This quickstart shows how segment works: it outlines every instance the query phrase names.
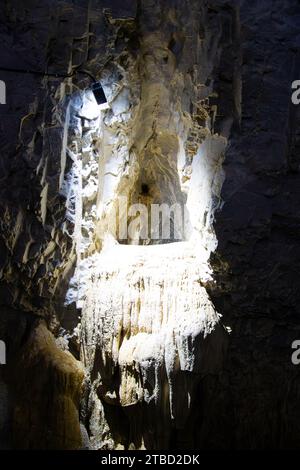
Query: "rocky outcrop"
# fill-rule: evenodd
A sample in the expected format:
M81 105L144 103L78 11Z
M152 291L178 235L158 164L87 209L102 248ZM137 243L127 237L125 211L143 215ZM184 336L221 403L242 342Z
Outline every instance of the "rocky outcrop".
M81 396L81 387L84 375L83 366L67 351L62 350L55 344L55 339L43 323L39 323L32 330L26 343L15 358L14 371L9 382L13 384L14 394L14 415L12 433L14 446L23 449L41 448L46 449L77 449L81 447L82 443L78 412L79 403Z

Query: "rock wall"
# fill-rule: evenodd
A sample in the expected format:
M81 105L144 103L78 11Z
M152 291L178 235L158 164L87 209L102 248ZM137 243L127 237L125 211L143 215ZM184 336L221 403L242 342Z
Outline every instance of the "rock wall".
M299 289L297 272L299 264L299 108L291 103L291 84L300 74L298 25L299 7L298 2L240 2L240 42L242 95L240 126L232 132L224 163L225 179L222 192L224 204L216 219L216 232L219 244L213 262L216 282L212 295L214 303L232 329L225 373L216 391L214 410L208 409L206 421L210 423L210 433L204 423L203 442L204 447L283 448L299 448L299 411L296 403L299 395L299 372L291 361L291 344L299 335ZM232 411L229 424L227 419L221 425L219 416L225 406Z
M0 273L1 337L8 345L8 364L2 372L5 392L0 395L8 414L1 413L0 424L13 430L14 442L4 444L22 448L81 448L79 429L79 415L89 434L93 447L142 448L230 448L299 447L298 390L297 371L290 361L290 343L298 337L298 261L299 111L290 102L290 84L299 74L298 1L163 0L120 1L92 0L44 2L4 0L0 7L1 66L69 74L79 67L102 81L111 109L102 113L93 105L89 76L79 73L67 78L0 72L7 85L7 105L0 105L1 178L0 193ZM188 229L181 244L187 251L172 252L182 234L176 231L158 247L142 237L143 227L136 226L134 239L114 237L113 219L118 209L124 215L124 204L117 208L118 197L125 196L130 204L186 203L188 210ZM187 307L184 325L174 328L183 307L169 306L175 290ZM160 268L161 251L169 244L166 267L173 275L167 288L159 289L169 274ZM166 336L176 333L171 366L166 365ZM53 402L48 414L42 411L50 396L42 393L51 383ZM30 381L14 379L20 370L32 370ZM82 370L70 352L85 365L85 381L82 389ZM182 398L185 404L183 417L175 404ZM46 365L52 373L46 377L38 372ZM126 266L112 255L123 252ZM40 432L41 422L52 431L46 435ZM36 406L27 406L34 391ZM139 302L143 302L144 309L136 316ZM201 327L190 328L198 317ZM161 328L162 337L152 340ZM142 348L146 334L148 350Z

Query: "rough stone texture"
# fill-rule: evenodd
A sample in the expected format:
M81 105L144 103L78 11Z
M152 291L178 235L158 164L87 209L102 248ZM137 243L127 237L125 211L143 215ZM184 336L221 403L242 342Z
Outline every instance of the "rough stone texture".
M68 287L74 301L85 295L85 280L73 274L82 266L80 262L101 250L102 230L94 210L100 199L106 203L102 221L109 220L115 195L126 190L131 202L138 202L142 175L152 189L152 203L177 194L190 197L190 207L199 208L199 219L194 218L199 243L210 250L218 243L217 251L211 256L212 280L204 282L216 311L223 315L222 322L232 329L222 371L218 368L195 382L194 401L186 426L190 431L184 443L181 432L169 422L146 443L149 447L254 448L299 447L299 382L297 368L291 364L291 342L299 337L298 315L299 295L299 137L300 111L290 102L291 82L300 78L299 6L296 0L237 1L155 0L127 1L81 0L75 1L3 0L0 6L1 65L67 73L79 65L102 79L113 110L105 114L104 125L99 127L99 115L83 105L89 94L80 92L90 84L84 74L66 80L0 72L7 85L7 106L0 105L0 179L0 273L1 336L8 344L8 365L3 371L1 426L6 429L13 427L16 447L81 447L77 411L81 373L74 358L54 347L51 333L42 326L36 327L37 318L42 317L59 342L79 359L78 314L73 303L67 307L64 302ZM141 412L127 407L127 415L111 404L102 404L106 417L101 421L89 403L89 386L87 382L80 414L90 436L98 433L96 448L112 431L115 444L141 446L142 437L127 424L132 422L142 433ZM42 392L47 383L35 371L30 386L24 379L16 386L12 372L30 368L31 360L50 363L53 374L53 413L42 414L42 401L32 408L39 431L40 422L54 430L47 436L28 428L22 399L42 400ZM41 327L46 341L38 341L37 355L32 358L29 348ZM222 176L220 164L227 139L224 164L225 178L221 206L219 195ZM97 170L97 161L103 154L106 164L103 174ZM215 139L222 145L215 151L209 143ZM60 387L71 373L70 387ZM27 441L19 437L24 429L28 430ZM218 169L216 182L212 170L215 163ZM42 351L50 343L47 360ZM16 402L21 413L12 415ZM215 231L211 225L215 213ZM57 354L62 361L57 368Z
M203 447L286 448L299 448L299 370L291 362L291 342L299 337L299 264L300 260L299 241L299 181L299 140L300 108L291 103L291 84L300 74L299 3L294 1L272 2L246 2L241 2L239 21L242 95L240 111L240 125L232 132L224 163L225 177L222 194L224 204L216 219L216 232L219 244L213 260L216 283L211 293L214 303L232 329L231 339L224 372L215 393L214 408L206 408L202 431L202 443ZM230 417L225 414L226 407L231 410ZM226 418L220 422L220 415Z
M90 422L91 445L95 448L149 448L153 449L168 448L175 432L178 447L192 445L191 411L198 399L195 389L203 377L216 373L221 369L227 342L226 332L201 282L207 276L206 265L197 254L197 247L184 242L149 247L119 245L94 257L91 269L93 280L89 283L82 311L82 359L87 369L87 376L90 383L90 395L87 405ZM123 419L126 431L119 430L119 423Z
M14 415L12 433L14 447L24 449L40 448L49 449L79 449L82 444L78 412L79 402L81 395L81 386L84 375L82 365L67 351L63 351L56 346L55 339L43 323L38 323L33 329L25 345L15 357L14 370L10 379L14 387ZM37 397L33 401L32 397Z
M227 333L202 284L210 278L207 260L216 243L212 227L213 214L220 203L220 193L223 177L221 165L227 139L214 132L214 116L208 102L213 88L206 84L209 73L219 62L216 43L220 40L220 34L213 38L210 31L202 42L198 38L198 22L206 23L206 10L195 5L183 15L177 3L166 8L161 3L150 13L150 2L140 7L137 20L108 18L117 35L123 26L123 43L119 40L120 51L104 75L103 82L111 109L104 113L97 111L92 94L87 91L71 98L69 112L71 127L67 141L67 152L74 162L64 183L67 200L74 204L69 212L74 221L74 237L78 258L67 298L81 308L81 358L86 368L86 399L83 403L84 416L94 449L113 448L167 448L171 445L187 447L193 446L193 407L197 399L197 385L207 374L217 374L222 366ZM153 223L154 214L141 221L132 208L134 203L138 211L160 204L186 206L186 224L179 228L174 214L167 217L161 227L172 226L171 233L158 239L159 221ZM125 220L130 233L124 237L119 234ZM197 45L194 54L190 53L192 42ZM139 35L132 45L130 38ZM199 65L203 63L207 65L203 71Z

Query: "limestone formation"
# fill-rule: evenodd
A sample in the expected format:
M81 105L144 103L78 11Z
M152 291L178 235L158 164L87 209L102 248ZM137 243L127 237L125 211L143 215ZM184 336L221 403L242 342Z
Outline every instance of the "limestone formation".
M81 0L75 1L3 0L0 7L1 66L44 72L36 75L0 71L0 79L6 83L6 104L0 104L0 339L7 343L7 366L0 365L0 448L83 449L164 449L299 448L298 374L290 359L290 344L299 336L299 154L299 110L290 101L291 82L299 77L299 6L297 0L266 1L222 0ZM91 91L92 77L101 82L110 108L100 110ZM162 221L151 209L163 205L177 207Z
M81 364L67 351L63 351L56 346L54 337L42 322L33 329L27 342L15 359L13 377L10 379L14 386L15 399L14 404L14 417L12 431L14 445L18 448L26 449L35 448L58 449L77 449L81 447L82 443L79 421L78 409L81 396L81 386L84 374Z

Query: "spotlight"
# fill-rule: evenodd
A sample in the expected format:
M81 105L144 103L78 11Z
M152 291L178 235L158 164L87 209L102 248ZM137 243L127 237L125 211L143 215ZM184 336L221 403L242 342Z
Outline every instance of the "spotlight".
M43 76L50 76L58 78L69 78L73 77L77 73L86 75L90 77L94 83L93 83L91 88L93 92L95 98L98 105L101 110L109 109L109 107L104 91L100 82L96 82L95 79L88 71L76 69L71 74L52 73L23 69L16 69L4 67L0 67L0 71L12 72L17 73L25 74L30 73L28 74ZM3 82L0 81L0 94L2 93L3 97ZM1 97L0 95L0 104L1 104ZM2 100L4 103L4 98Z
M109 107L104 91L100 82L96 82L92 84L92 90L97 103L98 104L100 109L103 110L108 109Z

